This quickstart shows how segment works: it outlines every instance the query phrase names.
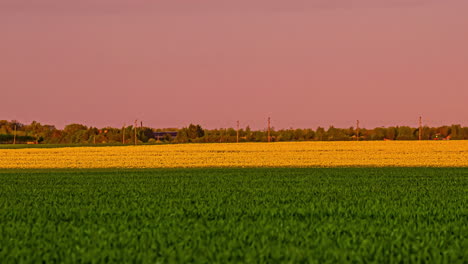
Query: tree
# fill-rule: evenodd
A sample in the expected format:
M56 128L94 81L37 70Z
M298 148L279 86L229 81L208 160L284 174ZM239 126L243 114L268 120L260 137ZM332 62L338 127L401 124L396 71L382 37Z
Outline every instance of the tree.
M327 138L326 139L326 134L325 129L319 126L320 127L317 127L315 135L315 140L322 141L322 140L326 140Z
M338 141L349 140L345 133L342 129L335 128L334 126L330 126L327 132L328 140L333 141Z
M251 130L250 126L247 126L245 130L245 140L247 141L251 141L252 134L252 130Z
M463 131L461 125L452 125L450 131L451 131L450 135L450 139L452 139L459 140L464 138Z
M397 132L398 134L396 138L398 140L410 140L415 139L415 135L412 128L407 126L402 126L397 128Z
M397 137L397 133L398 135L397 131L398 131L396 127L390 127L386 129L385 138L391 140L395 140Z
M180 143L193 142L197 139L201 138L206 134L200 125L197 125L191 124L187 127L185 127L179 130L176 139L176 141Z
M386 133L386 129L382 127L379 127L374 129L371 134L371 140L383 140L385 137Z

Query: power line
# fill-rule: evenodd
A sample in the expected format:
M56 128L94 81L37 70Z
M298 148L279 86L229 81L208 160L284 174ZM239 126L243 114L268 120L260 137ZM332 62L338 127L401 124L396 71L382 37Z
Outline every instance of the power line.
M134 125L134 145L137 145L137 121L139 120L135 120Z
M359 120L357 120L356 125L356 140L359 141L359 133L360 131L359 122L360 124Z
M270 126L271 124L271 120L269 116L268 118L268 142L271 142L271 138L270 134L271 136L270 130L271 130Z

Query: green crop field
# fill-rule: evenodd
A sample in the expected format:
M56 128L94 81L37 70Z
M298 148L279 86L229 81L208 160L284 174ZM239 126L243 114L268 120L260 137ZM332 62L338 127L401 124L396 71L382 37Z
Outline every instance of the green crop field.
M285 263L341 263L345 262L404 263L468 263L468 168L332 168L276 169L257 169L168 169L134 170L0 170L0 263L92 263L115 262L138 263Z

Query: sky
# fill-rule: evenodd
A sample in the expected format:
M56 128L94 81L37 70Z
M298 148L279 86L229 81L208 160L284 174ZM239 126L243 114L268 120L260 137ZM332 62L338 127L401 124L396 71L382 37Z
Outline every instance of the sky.
M34 120L60 127L73 122L97 127L130 125L136 119L151 127L182 127L194 122L208 128L234 127L238 119L241 125L257 129L266 127L266 121L269 116L275 128L313 128L320 126L351 127L359 119L362 127L402 125L417 126L419 116L423 116L424 123L431 126L454 124L468 125L468 0L171 0L0 0L0 118L28 123Z

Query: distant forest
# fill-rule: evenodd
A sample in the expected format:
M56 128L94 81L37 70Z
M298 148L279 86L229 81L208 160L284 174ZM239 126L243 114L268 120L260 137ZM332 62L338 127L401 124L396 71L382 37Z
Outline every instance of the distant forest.
M23 124L16 121L0 120L0 143L9 144L120 144L167 143L193 143L238 142L268 142L268 130L253 130L248 127L237 130L233 128L213 129L204 129L199 125L190 125L180 129L173 128L169 129L157 129L141 126L128 126L120 128L106 127L102 128L90 127L80 124L69 124L62 129L58 129L52 125L41 124L34 121L30 124ZM319 127L315 129L283 129L277 130L271 127L270 134L270 141L338 141L367 140L419 140L419 128L404 126L380 127L369 129L362 128L358 130L354 127L346 128L336 128L331 126L327 128ZM460 125L452 125L437 127L422 127L421 136L423 140L459 140L468 139L468 128Z

